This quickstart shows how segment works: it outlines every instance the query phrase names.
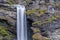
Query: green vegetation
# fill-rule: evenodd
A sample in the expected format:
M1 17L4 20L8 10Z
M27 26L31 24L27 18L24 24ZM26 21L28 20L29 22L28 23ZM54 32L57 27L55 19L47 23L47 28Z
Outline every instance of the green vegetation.
M4 27L6 26L0 26L0 39L9 40L11 40L14 36L14 35L10 33L7 29L7 28Z
M19 0L15 1L17 0L8 0L8 3L11 4L17 4L17 1Z
M27 10L26 14L27 12L27 15L36 14L36 16L40 17L42 15L47 11L45 10L36 9L32 10ZM35 13L38 12L39 12L39 14Z
M45 23L50 23L57 19L60 19L60 16L52 16L52 17L45 20L40 21L36 21L32 23L32 25L36 24L41 25ZM46 22L46 20L47 20L47 21Z

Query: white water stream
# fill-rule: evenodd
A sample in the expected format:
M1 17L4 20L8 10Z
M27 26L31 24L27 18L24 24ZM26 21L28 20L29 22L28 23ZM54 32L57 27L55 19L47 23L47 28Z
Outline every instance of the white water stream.
M27 28L26 23L27 25L26 21L25 8L25 7L21 5L17 5L17 40L27 40Z

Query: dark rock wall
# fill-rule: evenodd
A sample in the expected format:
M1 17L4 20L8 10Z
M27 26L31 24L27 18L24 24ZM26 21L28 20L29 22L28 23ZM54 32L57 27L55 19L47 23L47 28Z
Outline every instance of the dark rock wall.
M60 40L60 35L59 34L60 34L60 31L59 30L60 30L60 1L58 0L53 1L53 0L19 0L17 1L17 0L0 0L0 24L2 24L3 25L4 24L4 27L6 27L7 28L7 30L9 29L9 31L6 32L9 34L9 33L12 33L10 35L8 35L10 37L10 35L14 34L14 37L16 36L16 25L15 24L16 24L16 8L11 6L12 4L21 4L21 5L24 5L26 7L26 15L27 15L27 19L29 19L32 20L33 22L30 22L28 23L28 27L27 28L28 28L28 31L29 31L28 34L30 38L33 38L31 40ZM32 33L30 34L30 32ZM28 40L30 40L29 38ZM6 39L9 40L9 39ZM13 20L11 21L11 20ZM12 30L14 30L12 31ZM31 34L33 34L31 35ZM29 20L28 21L29 21ZM2 30L2 29L1 29ZM13 32L14 31L14 32ZM2 39L1 40L2 40ZM11 39L10 39L11 40Z

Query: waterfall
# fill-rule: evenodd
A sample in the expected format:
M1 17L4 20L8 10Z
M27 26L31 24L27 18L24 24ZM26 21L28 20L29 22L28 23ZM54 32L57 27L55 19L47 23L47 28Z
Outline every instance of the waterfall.
M17 5L17 40L27 40L27 26L26 23L27 25L26 21L25 8L23 5Z

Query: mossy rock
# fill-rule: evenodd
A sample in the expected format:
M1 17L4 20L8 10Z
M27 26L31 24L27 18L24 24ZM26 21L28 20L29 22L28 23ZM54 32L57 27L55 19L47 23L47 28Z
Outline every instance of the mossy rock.
M5 40L5 39L10 40L14 37L14 35L10 33L7 29L7 28L4 27L6 26L0 26L0 39L3 38Z

